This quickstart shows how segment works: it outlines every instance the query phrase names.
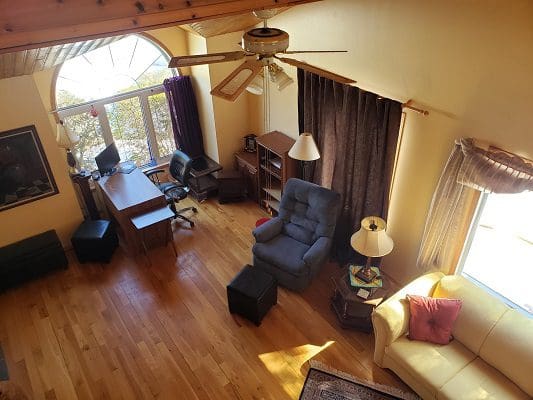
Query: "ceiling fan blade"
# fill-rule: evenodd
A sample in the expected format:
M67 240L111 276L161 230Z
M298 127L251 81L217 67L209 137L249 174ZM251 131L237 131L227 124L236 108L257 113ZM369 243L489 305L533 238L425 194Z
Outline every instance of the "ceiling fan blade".
M288 64L316 74L343 84L351 84L356 83L356 81L318 67L308 64L304 62L292 59L281 57L276 57L274 57L283 62Z
M345 53L349 51L345 50L311 50L297 51L293 51L288 50L281 52L284 54L295 54L314 53Z
M236 69L220 83L216 87L211 90L211 94L225 99L230 101L234 101L246 88L253 79L263 68L263 63L257 60L249 60L251 61L246 61Z
M249 54L243 51L235 51L233 52L229 52L213 53L200 55L180 56L172 57L169 63L169 68L180 67L185 67L206 64L210 64L222 62L239 60L243 58Z

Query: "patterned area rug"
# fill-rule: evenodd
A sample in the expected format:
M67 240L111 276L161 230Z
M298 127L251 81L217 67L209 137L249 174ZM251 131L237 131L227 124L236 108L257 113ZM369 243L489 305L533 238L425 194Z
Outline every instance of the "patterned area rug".
M391 399L414 400L419 400L420 398L413 394L404 392L396 388L364 381L337 370L333 369L315 361L310 361L311 367L307 375L305 383L299 398L301 400L386 400Z

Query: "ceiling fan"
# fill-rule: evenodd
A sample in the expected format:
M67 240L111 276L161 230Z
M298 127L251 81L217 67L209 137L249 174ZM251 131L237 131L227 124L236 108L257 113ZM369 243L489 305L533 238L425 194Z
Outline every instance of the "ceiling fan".
M283 30L267 26L267 19L277 14L277 10L257 10L252 13L264 21L263 27L251 29L244 34L242 40L242 51L237 51L173 57L169 63L169 67L185 67L239 60L245 58L249 58L231 73L211 91L212 95L220 97L233 102L252 82L263 70L268 71L271 79L277 83L280 90L292 81L275 61L279 61L336 81L342 83L355 83L353 80L315 66L290 58L282 57L277 54L326 53L347 52L335 50L329 51L289 51L289 34Z

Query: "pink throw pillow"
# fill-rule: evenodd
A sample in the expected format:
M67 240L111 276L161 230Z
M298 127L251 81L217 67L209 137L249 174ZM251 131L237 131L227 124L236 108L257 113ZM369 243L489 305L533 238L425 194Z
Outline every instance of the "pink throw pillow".
M448 344L452 338L451 332L462 305L462 300L441 298L435 298L412 295L406 295L409 302L410 315L409 328L409 339L416 340L426 341L438 344Z

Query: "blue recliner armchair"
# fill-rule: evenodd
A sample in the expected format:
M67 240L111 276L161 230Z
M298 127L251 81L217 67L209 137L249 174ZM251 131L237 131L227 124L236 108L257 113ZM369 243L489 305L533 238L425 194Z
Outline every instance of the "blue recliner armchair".
M278 216L261 225L253 231L256 242L252 249L254 266L262 269L274 276L280 285L296 291L300 291L306 288L328 258L333 238L340 202L340 195L333 191L299 179L291 178L286 183L282 197Z

